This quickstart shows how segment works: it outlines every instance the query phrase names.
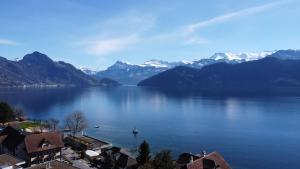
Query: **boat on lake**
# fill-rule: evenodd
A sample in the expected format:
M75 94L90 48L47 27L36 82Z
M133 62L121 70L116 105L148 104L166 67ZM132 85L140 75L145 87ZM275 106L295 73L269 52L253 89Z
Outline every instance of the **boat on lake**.
M138 132L139 132L137 128L135 127L132 132L134 135L138 134Z

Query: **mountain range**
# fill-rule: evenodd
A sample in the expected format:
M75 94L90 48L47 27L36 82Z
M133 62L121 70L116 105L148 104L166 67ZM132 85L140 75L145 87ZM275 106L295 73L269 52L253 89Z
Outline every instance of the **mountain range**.
M199 77L199 73L194 73L204 71L211 67L217 67L211 70L222 70L218 66L223 65L225 67L220 73L229 71L233 65L237 66L263 60L263 58L267 59L270 57L290 61L299 59L299 50L281 50L276 52L241 53L217 53L209 58L192 61L186 61L172 62L156 60L151 60L139 65L126 62L118 61L113 65L102 71L94 71L84 68L78 69L72 65L61 61L54 61L44 54L38 52L34 52L26 55L22 58L14 61L8 60L4 57L0 57L0 87L29 86L88 86L92 85L109 86L115 86L120 84L119 81L123 84L130 84L134 85L138 84L142 86L157 86L159 87L170 86L167 84L175 82L167 76L177 78L178 82L184 86L176 85L177 82L172 86L177 87L183 87L198 86L198 80L193 78ZM162 76L166 76L158 83L154 82L156 77ZM214 74L206 74L211 79L216 76ZM185 82L188 81L194 82L191 85ZM217 78L215 82L217 83L222 80ZM164 82L164 78L169 80ZM222 76L218 74L218 78ZM204 74L200 76L206 76ZM116 81L111 79L116 79Z
M245 90L268 89L291 88L296 88L300 87L300 50L280 50L264 58L257 60L233 64L223 62L205 66L201 69L197 69L186 66L181 66L173 68L153 76L140 82L138 85L165 89L173 89L204 90Z
M217 53L212 56L208 58L192 61L184 61L172 62L157 60L151 60L146 62L142 64L133 64L126 62L122 61L118 61L114 64L103 71L97 71L99 72L92 71L88 69L83 69L83 71L92 76L98 79L105 78L109 78L114 79L118 81L123 84L135 85L139 82L152 76L172 68L179 66L188 66L188 67L200 69L204 66L213 64L218 63L226 62L227 63L235 64L247 61L255 60L263 58L275 52L276 51L266 51L268 52L246 53Z
M116 85L119 83L115 81L107 79L100 81L93 78L87 75L80 70L76 68L71 64L60 61L57 62L50 59L47 55L37 52L33 52L33 53L25 55L22 59L14 61L8 60L4 57L0 57L0 87L6 87L41 86L82 86L99 85L103 86L112 85Z

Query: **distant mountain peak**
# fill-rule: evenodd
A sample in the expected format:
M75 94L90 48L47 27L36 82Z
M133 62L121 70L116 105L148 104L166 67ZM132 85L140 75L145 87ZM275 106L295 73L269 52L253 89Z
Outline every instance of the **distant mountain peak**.
M116 61L115 64L114 64L107 69L127 69L128 67L134 65L126 61Z
M78 68L83 72L88 75L94 75L99 71L95 70L89 68L83 67Z
M115 64L121 64L128 65L132 65L132 64L126 61L122 61L118 60L118 62L117 60Z
M34 52L30 54L27 54L23 57L24 58L19 61L24 62L42 62L44 63L49 62L49 63L54 61L51 59L46 55L37 51Z
M110 86L114 86L119 83L112 80L104 79L106 80L99 81L85 74L72 65L68 63L61 61L56 62L51 59L46 55L39 52L34 52L24 56L22 60L18 61L11 61L0 57L0 87L4 86L5 87L36 86L86 86L93 85Z
M300 59L281 59L270 56L258 60L234 64L230 64L223 62L206 66L201 69L194 69L186 66L178 67L161 72L138 83L139 86L144 86L165 89L187 90L214 91L212 92L221 91L245 91L250 92L271 90L275 92L279 90L290 92L290 89L294 89L298 90L300 86ZM290 51L282 51L278 54L288 54L280 56L286 56L293 57L289 53L291 52L295 54L295 57L300 57L300 52Z
M217 60L230 60L228 61L237 60L242 60L246 61L257 60L263 58L276 52L277 51L262 51L264 52L260 52L240 53L235 53L231 52L223 53L216 53L210 57L210 59Z
M300 60L300 50L295 50L290 49L286 50L279 50L268 57L274 57L280 59L298 60Z
M169 62L155 59L154 59L147 61L140 65L140 66L144 67L148 66L155 67L169 67Z

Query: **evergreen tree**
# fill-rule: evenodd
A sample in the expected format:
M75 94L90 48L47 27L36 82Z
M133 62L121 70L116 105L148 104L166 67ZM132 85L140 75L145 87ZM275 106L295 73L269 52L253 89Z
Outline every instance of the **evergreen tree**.
M153 162L152 162L154 169L174 169L175 167L175 166L172 159L171 154L172 153L168 150L163 150L161 151L155 155Z
M141 166L140 165L138 169L154 169L151 163L147 163Z
M102 166L103 169L114 169L115 167L115 160L112 154L108 154L105 158Z
M150 149L149 145L146 141L142 141L144 142L140 145L138 152L139 152L137 159L138 164L141 166L149 162L151 158L150 153Z
M15 120L15 114L12 107L7 103L5 102L0 102L0 122L4 124L4 123Z

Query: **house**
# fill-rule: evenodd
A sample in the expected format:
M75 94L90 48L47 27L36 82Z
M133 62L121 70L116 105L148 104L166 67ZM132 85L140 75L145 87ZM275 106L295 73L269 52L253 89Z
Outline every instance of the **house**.
M128 155L121 152L119 156L118 156L116 160L117 160L117 163L116 163L119 168L124 169L132 169L136 168L137 164L137 163L136 159Z
M204 153L201 155L194 155L190 153L185 153L180 155L176 162L177 169L231 169L231 167L229 165L220 154L216 152L213 152L207 155Z
M25 165L25 161L22 160L12 156L8 154L3 154L1 155L0 156L0 169L20 169Z
M63 162L57 161L58 160L55 160L51 161L44 163L33 166L28 168L29 169L80 169L78 168L77 168Z
M47 133L31 134L26 136L24 141L26 150L26 158L29 165L43 163L43 162L57 159L61 159L61 151L64 146L64 144L62 140L62 136L57 132L45 132Z
M116 162L117 167L121 169L135 169L137 166L137 162L136 158L133 157L123 149L122 149L118 147L109 147L111 148L107 148L103 149L103 151L101 155L102 156L102 160L104 160L109 154L112 155Z
M44 163L43 162L56 159L61 157L61 150L64 146L61 134L57 132L36 133L34 134L26 133L16 129L8 125L0 134L0 149L2 153L12 154L12 155L17 157L27 162L27 166L34 164Z
M64 138L64 142L68 145L75 149L83 151L90 150L92 150L96 152L101 153L101 150L107 147L109 147L113 145L109 143L92 137L86 135L78 136L71 136L71 135Z

